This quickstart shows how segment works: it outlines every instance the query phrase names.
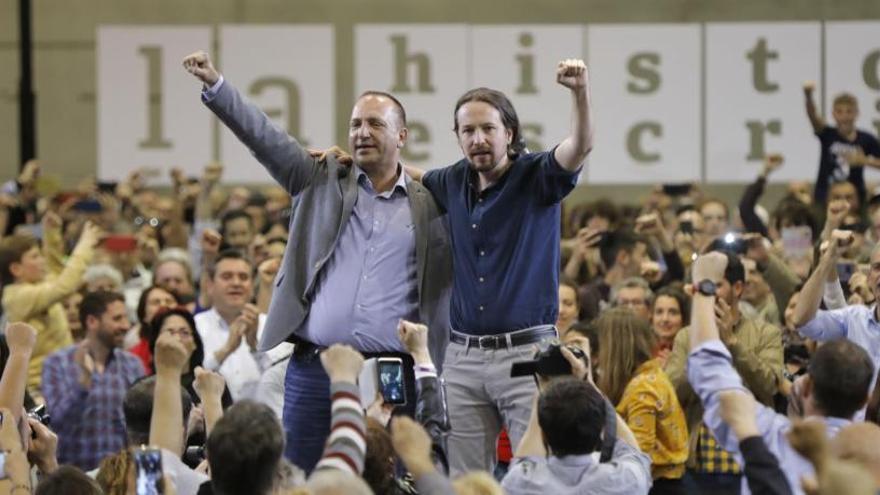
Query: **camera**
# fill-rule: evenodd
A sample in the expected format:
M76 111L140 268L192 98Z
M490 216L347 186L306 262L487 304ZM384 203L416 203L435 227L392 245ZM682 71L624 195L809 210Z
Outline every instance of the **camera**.
M191 445L186 447L184 454L181 456L181 460L188 466L194 468L206 459L205 449L204 445Z
M555 341L545 349L537 352L533 360L513 363L511 369L511 377L531 376L536 374L545 377L561 376L571 374L571 366L561 351L563 345ZM590 365L589 358L580 348L569 345L564 346L576 357L584 362L588 369Z
M45 404L39 405L27 412L27 416L38 421L47 427L50 426L51 418L47 410ZM36 432L32 432L32 435L35 439L36 435Z

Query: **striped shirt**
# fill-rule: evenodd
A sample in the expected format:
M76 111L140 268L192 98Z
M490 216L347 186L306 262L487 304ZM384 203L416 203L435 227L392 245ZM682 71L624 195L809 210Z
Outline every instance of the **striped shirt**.
M361 405L359 388L355 384L344 382L331 383L330 391L331 395L331 426L323 456L316 466L315 471L337 469L358 476L363 472L366 453L366 427L363 410Z

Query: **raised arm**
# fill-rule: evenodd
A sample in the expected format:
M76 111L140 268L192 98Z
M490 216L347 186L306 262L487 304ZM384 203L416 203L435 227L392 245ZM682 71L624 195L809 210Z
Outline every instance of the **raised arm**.
M314 470L337 469L359 477L363 471L366 453L366 427L363 410L360 404L360 391L356 384L364 362L363 356L351 347L337 344L332 346L321 354L320 359L330 381L331 406L332 410L330 432L322 458Z
M17 321L28 320L34 315L45 312L51 305L61 301L77 289L81 282L82 275L93 256L95 247L100 235L100 229L90 222L86 222L79 240L63 271L54 279L35 284L17 284L5 290L3 296L4 307L9 321Z
M7 344L9 349L9 357L3 370L0 380L0 406L14 412L17 421L20 419L28 377L28 365L36 340L36 331L28 324L20 322L8 324L5 331Z
M184 435L183 410L180 379L183 369L187 364L194 348L194 342L189 340L186 345L175 336L169 333L161 334L156 342L155 351L156 381L153 402L149 439L150 444L170 451L179 456L184 452Z
M811 81L807 81L803 85L805 100L805 106L807 115L813 128L814 132L818 133L825 127L826 123L822 116L818 114L813 97L813 93L815 89L815 82Z
M443 384L438 377L436 368L432 361L428 348L428 337L429 329L424 325L401 321L398 326L398 335L401 342L412 357L414 362L417 395L416 402L416 418L429 434L431 438L433 459L438 468L442 468L444 473L448 471L448 462L446 452L446 441L450 428L446 399Z
M556 148L554 156L562 168L573 172L580 167L593 146L593 136L589 74L583 61L579 59L568 59L558 63L557 71L557 82L571 91L572 103L571 129L568 137Z
M222 402L222 398L225 387L225 379L218 373L207 370L201 367L196 367L194 371L195 375L195 379L193 386L200 399L204 409L206 436L209 436L214 426L223 415Z
M800 293L794 312L794 324L800 330L815 318L819 309L823 296L825 283L836 270L836 264L842 250L852 242L853 236L851 232L835 230L831 234L831 239L827 248L821 256L819 263L814 271L808 279Z
M253 153L274 179L292 195L296 195L310 184L316 173L322 168L297 141L277 126L257 107L243 98L220 74L214 67L207 53L200 51L184 57L183 67L203 83L206 90L203 97L205 103L217 116Z

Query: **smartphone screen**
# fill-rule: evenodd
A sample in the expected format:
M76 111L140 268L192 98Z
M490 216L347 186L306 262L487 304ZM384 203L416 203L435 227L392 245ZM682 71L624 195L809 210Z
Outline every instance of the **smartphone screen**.
M158 495L163 493L162 486L163 471L162 468L161 451L157 449L142 447L134 452L134 456L136 472L136 495Z
M400 405L406 403L406 398L403 374L403 368L402 361L398 358L379 358L377 369L379 378L379 388L385 403Z

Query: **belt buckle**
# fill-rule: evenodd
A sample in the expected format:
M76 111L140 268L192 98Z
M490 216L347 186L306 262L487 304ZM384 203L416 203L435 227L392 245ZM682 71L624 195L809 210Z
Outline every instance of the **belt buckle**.
M478 344L478 348L481 350L489 348L493 349L498 346L489 347L489 343L495 341L495 336L490 335L488 336L481 336L477 338ZM486 344L483 343L486 342Z

